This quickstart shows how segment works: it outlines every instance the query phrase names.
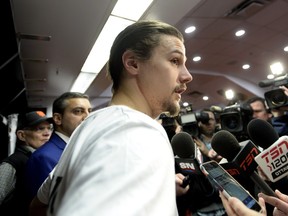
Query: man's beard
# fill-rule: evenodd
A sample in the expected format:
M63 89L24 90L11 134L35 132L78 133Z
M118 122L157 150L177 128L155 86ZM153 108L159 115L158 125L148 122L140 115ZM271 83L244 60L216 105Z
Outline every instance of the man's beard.
M171 116L177 116L179 114L180 110L180 104L178 103L172 103L170 100L168 103L164 104L164 108L165 106L167 110L166 111L170 113Z

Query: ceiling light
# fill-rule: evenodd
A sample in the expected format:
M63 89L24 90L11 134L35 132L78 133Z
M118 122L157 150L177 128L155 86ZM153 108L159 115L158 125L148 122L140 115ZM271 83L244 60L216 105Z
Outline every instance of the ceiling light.
M285 48L284 46L284 51L287 52L288 52L288 46L286 46Z
M210 98L207 96L203 96L203 100L206 101Z
M153 1L154 0L139 0L135 1L127 0L118 0L111 14L119 17L136 21L140 19L140 18L144 13Z
M190 33L194 32L196 29L196 27L195 26L191 26L185 29L185 33L189 34Z
M226 99L230 100L233 99L235 94L233 90L229 89L230 90L225 91L225 95Z
M187 102L183 102L183 106L186 107L190 104Z
M70 91L73 92L80 92L84 93L91 84L96 77L97 75L96 73L82 72L78 74L78 76L73 85Z
M241 67L245 70L246 70L250 68L250 65L249 64L245 64Z
M245 30L238 30L235 34L235 36L239 37L245 34Z
M270 67L272 74L277 75L278 75L282 74L284 70L283 66L281 62L276 62L272 64L271 63Z
M274 79L276 77L272 74L268 74L270 75L267 75L267 79Z
M201 57L199 56L195 56L193 59L194 62L197 62L201 60Z
M125 28L135 22L140 18L154 0L142 0L132 1L136 4L131 3L131 0L118 0L113 10L101 32L98 37L85 62L82 68L80 73L74 83L70 91L82 92L83 93L85 92L102 69L103 67L109 59L110 49L117 35Z

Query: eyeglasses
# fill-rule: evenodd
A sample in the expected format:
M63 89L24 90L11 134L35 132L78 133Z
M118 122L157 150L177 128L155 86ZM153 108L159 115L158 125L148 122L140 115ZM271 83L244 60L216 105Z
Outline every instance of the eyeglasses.
M53 127L51 126L45 126L47 127L43 126L38 126L40 127L28 127L23 129L23 130L27 130L36 132L41 133L45 131L45 130L52 131L53 129Z

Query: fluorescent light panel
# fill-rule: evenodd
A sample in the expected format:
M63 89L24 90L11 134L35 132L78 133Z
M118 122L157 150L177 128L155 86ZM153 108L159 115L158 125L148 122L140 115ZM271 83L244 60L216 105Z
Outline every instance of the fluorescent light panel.
M136 21L140 19L143 14L147 9L153 1L154 0L138 0L134 1L128 0L118 0L111 14L117 16Z
M133 21L128 20L110 15L110 16L107 21L96 42L93 47L81 70L82 72L99 73L107 61L109 57L110 51L110 49L116 37L124 28L133 23Z
M97 75L96 73L82 72L78 74L78 76L73 85L73 86L70 91L73 92L80 92L84 93L91 84L96 77Z
M105 26L104 26L83 66L80 73L74 83L70 91L82 92L83 93L85 92L99 73L108 60L109 58L110 49L117 35L125 28L129 25L135 22L140 18L154 0L139 0L135 1L127 0L118 0L111 14L106 22Z

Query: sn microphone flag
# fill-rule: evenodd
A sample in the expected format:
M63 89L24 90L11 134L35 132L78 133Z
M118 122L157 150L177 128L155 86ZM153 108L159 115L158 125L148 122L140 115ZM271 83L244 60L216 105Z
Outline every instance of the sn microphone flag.
M255 160L260 167L269 179L270 181L275 182L288 175L288 136L282 136L274 143L268 148L266 149L255 157Z

